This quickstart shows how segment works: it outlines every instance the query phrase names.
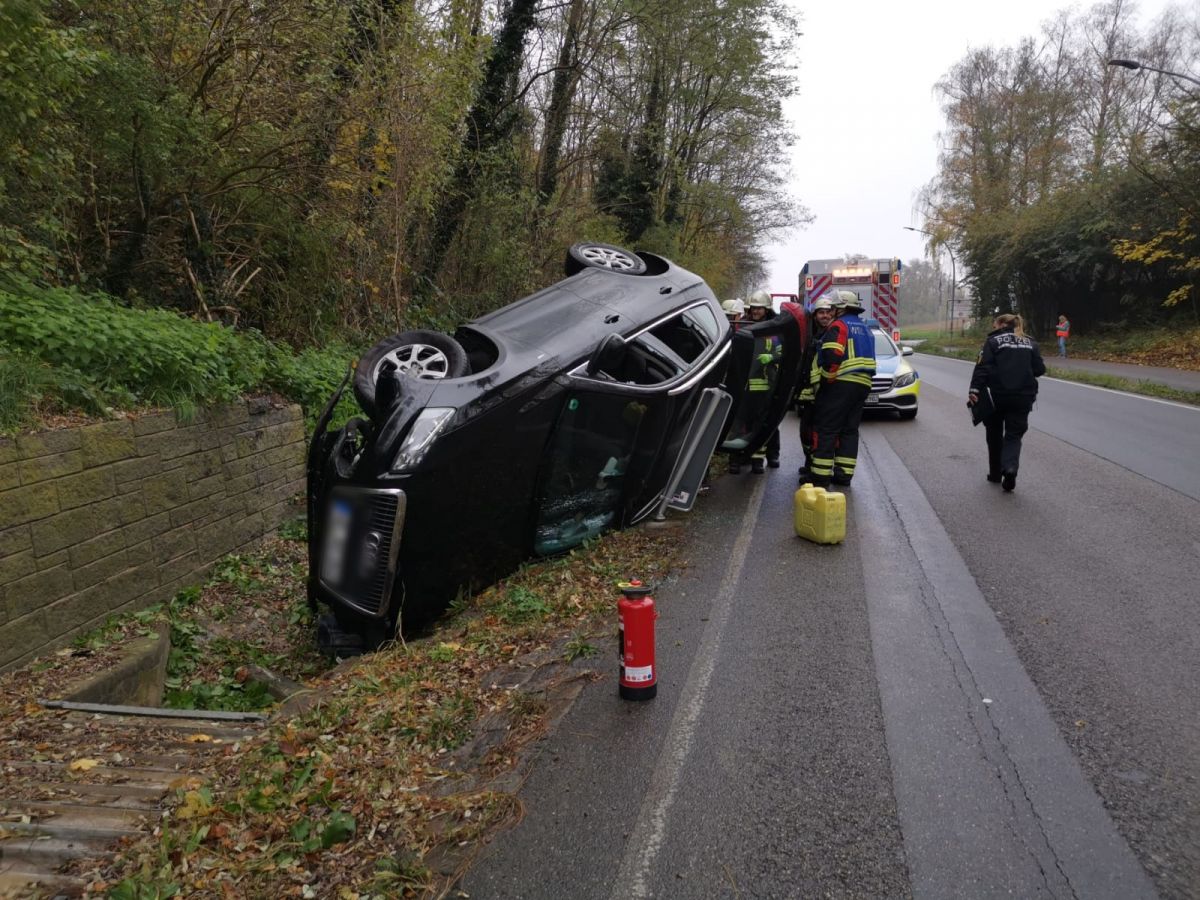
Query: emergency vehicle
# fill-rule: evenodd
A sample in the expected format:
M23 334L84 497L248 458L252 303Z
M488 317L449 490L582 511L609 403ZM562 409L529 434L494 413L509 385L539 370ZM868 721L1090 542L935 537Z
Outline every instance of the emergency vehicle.
M901 260L897 258L868 259L864 258L812 260L806 262L800 273L799 285L805 308L811 310L812 303L825 292L835 289L851 290L862 300L865 311L862 318L877 320L880 327L896 341L900 339L898 324L898 294L901 281Z

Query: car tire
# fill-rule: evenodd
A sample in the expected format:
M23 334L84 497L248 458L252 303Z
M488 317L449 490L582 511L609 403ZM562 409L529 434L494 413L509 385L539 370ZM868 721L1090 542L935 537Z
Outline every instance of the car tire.
M911 420L916 418L918 413L918 409L912 409L910 410L904 410L899 412L898 415L901 420Z
M454 338L437 332L415 330L392 335L378 342L364 354L355 370L354 391L360 405L367 414L374 414L376 387L380 367L390 359L406 377L437 380L460 377L469 373L470 365L466 352Z
M567 277L572 276L588 268L599 268L630 275L640 275L646 272L647 268L646 262L629 250L613 245L595 242L581 242L573 245L568 249L564 266Z

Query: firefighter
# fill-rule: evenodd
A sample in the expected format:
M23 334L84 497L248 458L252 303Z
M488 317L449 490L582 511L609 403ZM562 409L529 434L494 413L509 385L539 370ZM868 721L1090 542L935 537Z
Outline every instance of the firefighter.
M827 488L831 483L848 487L854 474L859 440L859 424L875 371L874 336L858 314L863 311L862 301L852 291L838 290L834 302L837 317L825 332L817 356L821 380L817 393L813 421L812 484Z
M779 363L782 356L782 343L778 337L759 338L756 354L752 363L747 389L750 402L755 408L769 403L774 386L779 375ZM764 463L771 468L779 468L780 438L777 427L763 447L756 451L751 460L751 472L761 475L765 470ZM761 289L751 293L746 314L749 321L753 323L762 322L770 318L773 310L769 294Z
M732 327L736 328L738 323L742 318L744 314L744 306L743 301L739 298L734 298L725 301L721 304L727 319Z
M799 480L802 485L812 480L811 466L812 460L813 417L817 390L821 380L817 357L822 337L835 317L833 294L827 293L817 299L812 306L810 339L800 366L800 380L797 392L797 409L799 416L799 432L805 460L799 472Z

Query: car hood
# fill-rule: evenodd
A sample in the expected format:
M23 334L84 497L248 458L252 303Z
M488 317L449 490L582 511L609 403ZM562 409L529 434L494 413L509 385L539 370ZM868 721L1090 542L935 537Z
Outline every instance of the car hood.
M880 375L886 375L897 376L914 370L912 366L907 359L902 356L898 355L889 357L876 357L876 372Z

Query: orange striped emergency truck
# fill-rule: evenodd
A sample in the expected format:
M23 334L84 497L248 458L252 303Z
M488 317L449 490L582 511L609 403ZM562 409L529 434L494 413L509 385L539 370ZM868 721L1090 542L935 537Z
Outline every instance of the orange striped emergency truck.
M852 290L863 302L865 311L863 317L877 320L880 327L896 341L900 339L898 320L898 296L901 279L901 260L897 258L849 258L809 260L800 272L799 286L806 310L811 310L812 303L825 292L837 289Z

